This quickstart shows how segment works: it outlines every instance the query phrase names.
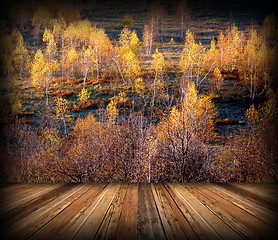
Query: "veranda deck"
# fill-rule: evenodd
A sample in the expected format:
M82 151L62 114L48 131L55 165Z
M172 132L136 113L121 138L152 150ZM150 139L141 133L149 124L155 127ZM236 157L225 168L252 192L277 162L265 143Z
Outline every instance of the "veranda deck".
M6 239L136 239L268 239L276 239L278 231L277 220L278 206L277 185L271 184L182 184L174 183L152 184L139 184L112 183L106 184L19 184L2 186L0 190L1 198L0 206L1 216L1 240L4 235Z

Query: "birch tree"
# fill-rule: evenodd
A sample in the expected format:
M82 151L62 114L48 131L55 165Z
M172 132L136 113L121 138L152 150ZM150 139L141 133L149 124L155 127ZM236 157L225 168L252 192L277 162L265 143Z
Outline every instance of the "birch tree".
M55 108L56 113L56 117L62 121L64 132L65 137L68 138L67 123L67 121L69 117L67 108L68 104L68 101L66 99L62 98L58 98L55 102L56 103Z
M156 52L152 55L151 70L154 72L155 76L155 77L153 81L152 92L153 92L152 101L152 107L153 109L154 105L155 98L160 97L156 94L158 93L163 94L165 91L164 72L166 70L166 66L164 57L161 52L160 53L157 47L155 51Z
M262 40L261 35L260 37L255 29L250 29L249 37L245 46L244 51L242 58L242 62L240 70L241 77L246 84L247 84L249 88L250 97L253 101L256 96L260 94L260 90L264 90L266 86L268 81L268 77L266 65L268 51Z
M110 40L104 30L105 29L93 27L93 29L90 35L90 44L92 48L92 55L94 59L93 60L95 65L97 78L99 78L102 71L107 71L107 70L111 64L111 60L110 62L111 57L112 45Z
M46 60L44 55L40 49L38 49L34 57L34 58L31 69L31 73L32 85L36 87L43 87L45 90L46 101L46 105L48 105L48 93L49 83L47 75L49 71L49 67Z
M214 125L213 120L216 116L214 106L211 100L208 96L202 95L198 96L195 84L194 82L188 82L186 95L178 107L173 107L169 116L160 122L157 127L157 136L158 156L165 165L165 174L169 177L165 180L173 181L175 179L182 182L187 182L194 179L204 180L206 177L205 161L206 149L205 145L214 135Z
M135 79L140 76L142 71L139 62L138 54L139 42L135 32L130 31L128 28L124 28L121 32L119 37L118 46L114 46L114 52L113 59L116 66L122 79L125 84L132 84Z
M145 52L146 54L150 54L152 50L153 43L154 29L152 21L150 24L148 24L144 25L143 36L143 47L145 48Z
M85 85L88 75L89 71L91 71L93 70L93 66L97 65L96 55L95 57L93 50L90 45L89 47L83 49L82 54L82 59L83 61L82 66L83 78L83 82Z
M68 73L68 81L69 79L70 78L74 78L74 74L76 70L76 68L78 61L78 55L74 47L71 47L66 54L65 59L65 68Z
M214 89L215 89L217 93L219 93L222 83L223 85L224 78L219 69L220 68L215 68L213 72L213 76L211 80L211 84L213 88Z
M57 49L56 45L52 31L46 28L43 35L43 42L47 43L46 44L45 55L46 67L45 65L46 73L46 93L47 97L46 101L46 105L48 105L48 89L52 79L54 72L57 68L57 63L56 59Z
M180 63L179 62L180 69L183 75L183 80L195 81L197 87L201 84L204 79L201 79L200 77L204 67L204 56L205 50L201 43L197 43L194 38L194 35L189 29L186 33L186 35L184 47L182 51Z

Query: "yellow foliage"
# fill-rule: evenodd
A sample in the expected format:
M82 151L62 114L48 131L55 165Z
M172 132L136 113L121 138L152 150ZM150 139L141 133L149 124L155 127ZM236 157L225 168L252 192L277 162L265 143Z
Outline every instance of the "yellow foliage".
M109 51L112 47L112 45L109 38L105 32L105 30L101 28L98 28L94 27L90 35L90 44L92 44L98 55L98 57L103 57L107 55Z
M84 50L84 61L86 62L90 62L90 60L94 60L95 62L94 54L93 56L93 51L90 45L89 47Z
M96 130L99 129L99 123L96 119L92 113L89 113L86 118L82 119L80 117L77 122L73 129L75 134L80 134L81 132L85 132L85 133L89 130L87 129L92 129Z
M139 53L139 50L140 42L138 37L135 31L132 31L131 33L130 40L129 44L132 50L137 57Z
M124 75L129 79L133 79L137 77L141 74L142 71L140 66L139 63L138 57L136 55L129 46L122 46L120 49L120 54L122 62L123 68L122 70Z
M55 101L56 105L55 111L56 109L56 115L60 115L65 113L67 112L67 108L68 102L66 99L59 97L61 98L59 98Z
M125 27L121 32L119 36L119 41L118 41L120 46L125 46L129 45L131 36L131 30L129 28Z
M70 63L71 63L77 60L78 56L76 51L75 48L70 48L70 49L67 54L67 58Z
M220 72L219 68L215 68L213 74L217 79L221 79L222 77L221 70Z
M171 45L175 44L175 40L173 38L172 36L169 42L170 46Z
M125 27L121 32L119 36L118 45L119 46L114 46L114 61L121 76L123 81L130 84L132 80L133 80L140 75L141 75L142 71L140 66L138 57L139 53L139 40L135 32L136 31L131 31L127 28ZM126 77L128 81L125 80Z
M187 93L185 97L182 101L179 106L172 108L170 114L162 120L159 123L156 128L156 133L158 153L161 160L167 159L166 163L168 168L175 172L175 176L181 181L189 181L193 174L198 174L198 169L202 163L203 164L206 151L206 145L214 136L214 123L215 111L214 106L210 98L207 96L202 95L198 96L194 82L189 82L187 88Z
M144 97L144 94L146 91L145 83L143 79L142 78L139 78L135 79L133 87L134 91L139 94L140 97Z
M194 37L194 35L189 29L186 33L186 35L184 47L182 51L181 59L179 65L181 70L186 78L191 80L195 76L198 78L203 67L204 57L205 50L201 43L196 43Z
M113 97L112 100L117 104L126 102L128 99L125 92L121 91L120 93L119 91L119 94Z
M77 22L77 24L76 28L77 34L81 42L82 40L83 44L87 42L89 42L89 38L91 33L93 30L93 28L89 20L81 20Z
M40 137L45 143L47 147L47 153L53 153L53 150L55 153L58 148L59 148L61 141L62 140L58 130L51 128L45 128L40 131Z
M220 49L216 48L215 40L213 39L212 39L210 44L210 48L205 54L205 62L206 68L208 71L213 67L218 67L220 63L219 60L220 55L219 54L219 50Z
M53 35L52 31L46 28L43 35L43 41L46 42L47 46L45 52L45 54L48 66L49 66L51 71L58 67L56 65L56 60L54 58L55 55L57 50L56 44L54 39L54 35Z
M250 128L254 131L255 127L258 126L259 126L259 113L255 108L254 104L252 104L249 108L248 110L247 108L246 115L248 120L248 124Z
M81 92L78 94L78 100L81 102L86 102L90 97L90 93L86 88L82 88Z
M107 105L106 110L106 115L108 119L109 123L114 124L118 115L117 103L115 100L111 100L109 104Z
M147 25L144 25L143 36L143 45L146 51L146 54L150 54L151 53L153 38L154 37L153 34L153 29L149 24L145 24Z
M45 59L43 54L41 50L39 48L36 53L34 57L34 60L32 64L31 71L32 85L35 86L43 86L46 77L46 73L47 71Z
M240 68L240 72L243 80L249 86L250 98L253 99L258 94L258 90L264 87L269 79L268 75L269 73L269 66L271 66L271 54L268 54L269 52L263 40L261 35L259 35L255 29L251 29L249 35L247 42L244 48L244 51L242 57L242 63Z
M90 41L92 31L93 33L93 28L89 20L81 20L77 21L71 22L64 32L64 36L65 44L70 46L73 47L81 47L88 44Z
M161 52L158 51L158 48L156 48L155 52L152 56L153 59L151 63L151 69L154 71L156 78L159 77L163 79L163 74L166 68L166 66L165 62L164 57Z
M173 107L169 116L164 119L158 126L157 130L159 138L166 139L173 141L177 141L177 145L181 138L188 143L191 142L205 142L211 139L214 135L214 119L216 115L214 105L209 96L203 95L198 96L195 84L194 82L189 82L188 84L186 96L177 109L177 107Z
M242 47L241 34L237 27L233 25L233 26L230 27L227 34L227 44L226 51L227 59L226 70L230 70L229 71L236 69L234 68L238 68L238 62L242 53Z
M76 64L77 66L78 55L74 47L71 47L67 53L66 52L65 61L65 67L69 74L71 74L73 76L75 70Z
M218 40L219 54L219 66L215 66L220 68L221 70L228 71L232 71L236 69L239 67L242 54L243 50L244 34L238 30L238 29L235 25L231 25L227 30L226 34L220 33Z
M44 31L43 38L43 42L52 43L54 42L54 37L50 29L46 28Z
M226 50L228 45L227 39L223 33L221 31L218 39L218 43L217 45L219 49L219 53L220 63L219 62L221 69L225 69L225 67L228 61L227 58Z
M219 91L222 84L224 80L224 79L219 68L215 68L213 72L213 76L214 76L211 80L216 88L217 90L218 91Z

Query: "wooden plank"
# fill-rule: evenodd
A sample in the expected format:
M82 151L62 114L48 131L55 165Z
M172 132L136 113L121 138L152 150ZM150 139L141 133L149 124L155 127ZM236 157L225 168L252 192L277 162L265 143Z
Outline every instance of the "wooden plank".
M254 239L262 238L262 239L266 238L271 239L272 236L274 231L274 228L273 228L259 219L250 214L232 203L229 201L221 197L198 184L194 184L194 191L197 190L204 196L212 202L220 206L221 210L227 213L233 217L233 219L235 219L237 223L241 223L241 226L245 226L244 230L248 232L248 236L249 236ZM184 187L188 187L187 185Z
M25 196L24 195L24 194L29 195L31 194L28 194L28 190L30 193L32 190L30 186L30 184L16 184L14 188L10 191L8 189L12 188L14 186L9 186L9 187L4 189L7 191L1 191L1 200L0 205L1 213L4 209L5 211L5 207L12 202L16 201L16 199L20 199Z
M1 214L1 221L5 221L3 223L3 227L6 228L11 225L18 221L27 216L41 207L47 202L50 201L55 198L64 193L67 189L64 184L60 184L53 186L53 189L49 192L45 193L45 194L37 196L23 205L21 205L12 209L8 212L4 213Z
M24 189L24 188L28 187L29 183L18 183L14 184L1 184L0 193L1 196L5 195L6 193L11 194L15 191L20 191L20 189Z
M181 200L178 197L168 184L164 184L165 190L167 190L168 194L166 194L166 196L168 195L168 201L174 213L178 220L179 224L180 224L182 229L185 234L187 239L199 239L197 235L194 231L186 217L183 213L181 209L180 210L179 205L177 202ZM170 199L171 196L171 201Z
M38 192L42 191L51 187L51 185L47 184L22 184L22 186L21 188L19 184L15 184L18 185L15 190L14 188L12 191L9 191L1 194L2 198L1 199L0 210L1 208L3 213L3 211L7 211L7 208L11 208L10 205L16 205L18 201L22 201L23 200L27 197L27 198ZM52 188L54 186L53 184Z
M17 209L21 207L26 204L30 203L31 201L40 197L44 195L45 194L49 193L57 188L61 187L63 185L61 184L47 184L45 185L39 184L39 186L36 186L32 184L29 186L29 190L23 194L21 194L16 197L15 197L7 203L3 203L5 207L3 209L1 212L2 212L2 214L12 210L16 208Z
M126 193L123 204L122 205L122 209L119 221L116 235L115 239L122 239L120 240L128 239L133 240L131 239L136 239L137 235L137 226L138 204L138 184L128 184L127 190Z
M86 214L91 205L97 201L99 196L105 191L107 184L93 184L95 185L88 184L89 190L86 192L79 198L73 202L66 208L57 215L52 219L38 231L31 236L30 239L69 239L63 235L68 231L72 232L72 238L86 217Z
M273 194L277 199L278 189L278 184L276 183L229 183L231 184L245 186L249 188L254 188L256 190L260 189L260 192L264 193L264 194L272 196Z
M60 196L47 203L42 207L32 213L21 220L10 226L9 231L9 238L16 239L24 239L36 232L46 224L53 218L67 207L74 201L85 193L89 189L86 185L74 184L68 184L69 190Z
M96 230L97 232L97 228L101 223L102 219L96 219L96 225L93 222L92 229L89 228L89 225L85 225L84 229L83 227L83 232L78 230L86 223L86 222L90 216L93 212L95 210L100 206L101 201L103 201L104 197L106 201L107 192L112 192L112 194L115 189L115 184L111 183L107 184L105 188L96 196L92 199L90 200L90 204L87 209L83 212L80 212L73 221L71 221L69 225L64 228L59 232L59 235L63 236L64 239L73 239L76 235L78 232L80 233L82 240L82 237L90 238L90 234L90 233L94 234L91 237L92 238L94 237ZM101 221L99 223L97 220ZM113 188L112 190L110 189Z
M127 184L63 184L57 185L45 184L41 185L25 184L7 187L2 189L8 195L11 188L10 202L1 202L2 206L7 204L16 206L1 214L2 224L1 229L6 230L8 239L73 239L157 239L241 239L276 239L278 234L276 209L277 205L274 194L277 189L271 185L243 184L178 184L174 183L156 184ZM14 203L11 196L15 197ZM16 193L20 193L17 197Z
M108 240L115 239L117 232L117 230L122 210L122 208L125 198L127 191L128 184L126 183L122 183L120 189L117 194L109 208L106 215L102 225L99 230L96 236L96 239L110 239Z
M97 204L94 204L94 207L88 215L87 219L85 221L81 226L76 234L73 239L79 239L83 240L90 239L94 239L95 236L103 220L110 205L118 191L120 186L120 184L114 183L109 186L109 187L103 196ZM67 238L67 233L66 236Z
M209 199L204 195L198 191L196 189L194 184L186 185L186 189L193 195L205 206L212 212L228 225L236 232L245 239L250 239L250 234L252 234L246 226L237 221L237 219L235 218L227 212L222 209L218 201L213 201Z
M211 211L196 198L187 188L188 184L168 184L173 187L171 188L176 191L183 200L186 207L191 215L195 220L194 225L192 226L197 233L200 239L219 239L223 238L234 239L241 239L241 237L231 228L222 221Z
M241 196L225 189L225 186L218 185L214 184L204 184L202 186L215 193L224 199L225 199L231 202L235 205L239 207L258 218L271 225L275 228L277 221L277 215L275 218L275 213L267 208L267 206L259 205L255 202Z
M278 192L278 183L252 183L253 185L257 187L257 186L262 188L263 189L268 192L269 191L273 193L273 191L276 196L278 194L277 190Z
M162 213L164 218L165 218L168 223L167 228L164 229L167 237L169 239L187 239L187 236L184 231L180 223L180 220L183 221L177 217L177 213L179 210L173 201L169 193L165 188L163 184L154 184L154 188L157 196L157 200L156 204L161 206L160 208L164 211L160 212L160 214Z
M267 206L268 209L274 212L277 212L278 210L277 202L273 201L270 200L257 195L258 194L255 194L240 188L235 185L229 184L225 184L224 187L225 189L230 191L234 194L238 195L257 204L259 206ZM221 186L221 184L217 184L220 186Z
M167 219L168 217L166 213L168 212L164 210L166 209L165 208L163 204L163 200L162 200L160 195L156 188L158 184L151 184L152 193L156 204L161 221L162 225L163 228L167 239L174 239L174 236L172 228L170 224Z
M137 222L138 220L137 228L138 232L137 237L139 239L162 239L160 240L166 239L166 238L159 215L152 193L150 185L151 184L143 183L139 185L138 194L138 217Z
M264 186L263 184L245 183L239 184L231 183L228 185L231 185L237 188L239 188L246 191L251 193L254 196L261 198L266 199L275 203L276 205L278 201L278 189L273 187L275 186L272 183L272 188L268 188L271 186L266 187L264 183Z

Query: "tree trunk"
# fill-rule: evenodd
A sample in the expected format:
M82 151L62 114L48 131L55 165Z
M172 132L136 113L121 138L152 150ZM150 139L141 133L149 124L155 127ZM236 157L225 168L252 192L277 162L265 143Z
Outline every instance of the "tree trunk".
M86 81L88 73L88 68L85 68L85 71L83 81L84 86L86 83Z
M66 121L65 120L64 113L62 113L62 119L64 127L64 133L66 138L68 138L67 131Z
M50 80L47 80L45 90L46 102L46 106L48 106L49 102L49 98L48 89L49 85L48 87L49 83L47 82Z
M122 80L126 85L127 83L125 79L121 70L121 67L117 60L114 58L113 59L114 61L118 70Z

